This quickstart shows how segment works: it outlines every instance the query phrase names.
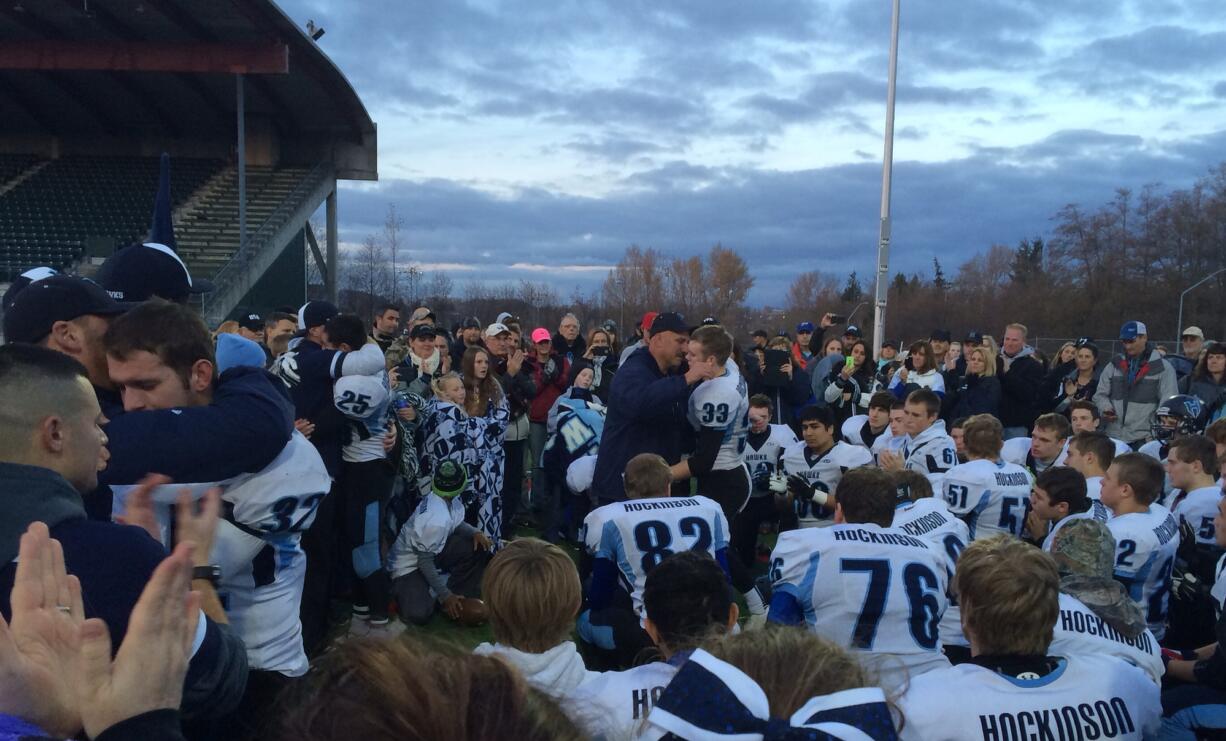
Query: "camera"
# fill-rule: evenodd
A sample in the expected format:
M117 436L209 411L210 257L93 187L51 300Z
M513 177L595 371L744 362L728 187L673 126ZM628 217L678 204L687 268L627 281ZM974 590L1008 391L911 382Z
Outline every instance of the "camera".
M607 346L597 346L591 348L592 356L608 356L611 349Z
M842 324L847 321L847 317L843 315L835 314L830 314L830 320L832 324Z
M914 370L914 365L912 357L909 354L904 361L904 368L909 372Z

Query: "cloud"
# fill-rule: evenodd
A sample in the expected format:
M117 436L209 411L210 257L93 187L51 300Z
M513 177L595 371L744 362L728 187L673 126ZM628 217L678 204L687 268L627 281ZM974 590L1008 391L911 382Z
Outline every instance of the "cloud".
M742 108L770 116L782 123L826 120L854 106L866 103L882 105L886 99L887 83L885 77L877 78L853 71L839 71L812 75L798 96L790 98L758 93L739 101ZM896 93L898 104L932 104L940 106L972 106L992 103L996 95L986 87L964 88L898 83Z
M479 280L502 281L509 265L535 275L555 271L594 291L603 277L601 266L613 265L631 243L660 249L670 255L703 254L717 242L741 252L757 281L750 300L778 304L794 274L812 269L869 274L873 268L877 235L881 169L877 161L790 172L746 167L715 168L678 160L625 179L623 190L598 199L523 188L503 196L441 180L389 180L370 190L346 190L341 199L346 239L359 243L364 233L378 233L389 201L399 204L405 216L410 259L426 263L460 263ZM896 162L894 173L892 270L927 272L936 256L950 269L994 243L1009 244L1050 231L1052 216L1066 203L1077 202L1091 208L1110 200L1117 187L1139 187L1159 180L1174 188L1189 185L1213 163L1226 159L1226 130L1165 146L1135 136L1090 130L1068 130L1013 148L979 150L967 157L944 162Z
M1095 64L1104 64L1164 73L1204 69L1226 62L1226 32L1199 33L1193 29L1164 25L1151 27L1134 33L1094 40L1081 49L1074 59Z

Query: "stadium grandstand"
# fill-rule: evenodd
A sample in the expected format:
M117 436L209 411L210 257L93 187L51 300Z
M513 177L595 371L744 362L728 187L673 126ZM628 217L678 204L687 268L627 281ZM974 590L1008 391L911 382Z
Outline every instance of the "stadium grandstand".
M178 252L195 276L213 280L215 291L203 297L202 312L213 325L238 312L299 304L305 299L307 249L321 267L329 296L335 300L337 180L377 180L377 130L353 87L304 30L268 0L86 0L82 2L6 2L0 8L0 196L0 282L7 283L24 270L42 264L88 276L115 250L148 235L162 152L171 155L171 197ZM326 202L326 241L318 245L306 221Z

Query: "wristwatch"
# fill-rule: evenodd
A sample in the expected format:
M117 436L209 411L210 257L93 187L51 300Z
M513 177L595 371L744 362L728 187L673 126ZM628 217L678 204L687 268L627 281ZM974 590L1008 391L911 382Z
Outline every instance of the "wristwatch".
M213 587L217 587L220 581L221 575L221 567L215 564L200 566L194 566L192 574L192 581L201 580L210 582Z

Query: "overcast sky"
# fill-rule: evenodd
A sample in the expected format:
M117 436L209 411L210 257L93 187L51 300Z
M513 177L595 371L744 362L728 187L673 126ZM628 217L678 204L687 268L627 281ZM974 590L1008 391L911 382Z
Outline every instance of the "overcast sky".
M379 183L343 183L340 195L341 240L354 243L380 228L388 202L404 214L410 260L447 270L454 280L550 279L566 296L576 284L590 291L631 243L677 255L704 253L716 241L740 251L757 280L751 301L778 304L792 276L804 270L873 273L877 238L890 9L890 0L622 0L618 2L454 0L277 0L292 19L325 27L320 46L348 76L379 127ZM1067 202L1096 206L1110 199L1116 187L1187 186L1226 156L1226 17L1218 0L903 0L897 100L892 270L929 272L937 255L951 275L961 261L991 245L1048 233L1051 216Z

